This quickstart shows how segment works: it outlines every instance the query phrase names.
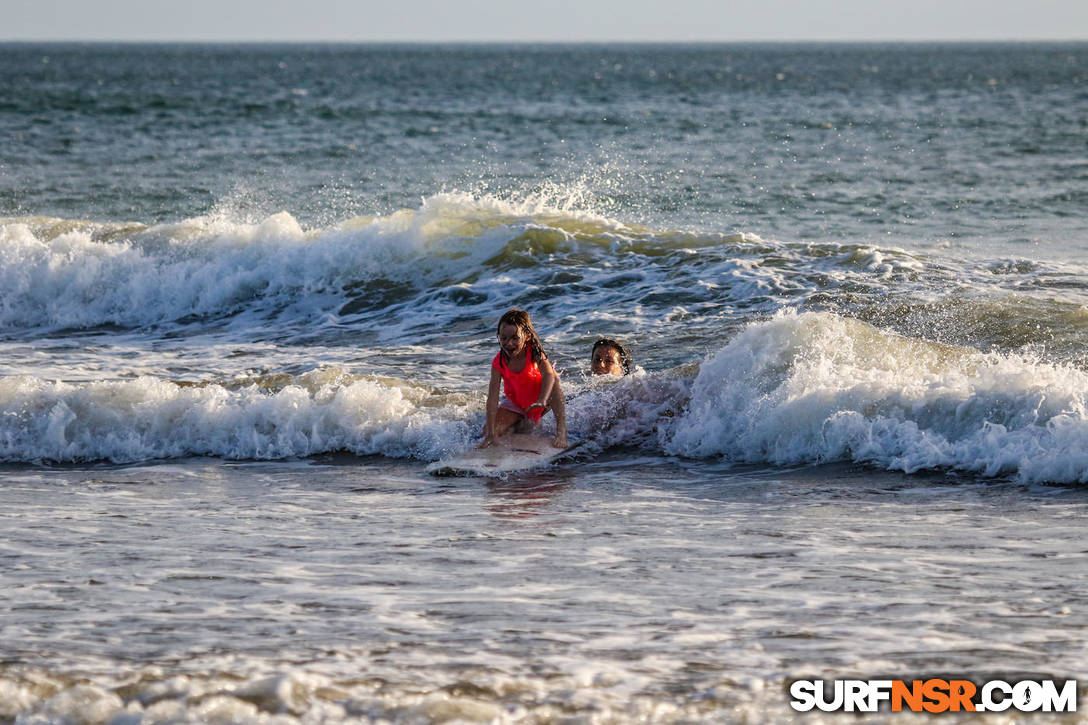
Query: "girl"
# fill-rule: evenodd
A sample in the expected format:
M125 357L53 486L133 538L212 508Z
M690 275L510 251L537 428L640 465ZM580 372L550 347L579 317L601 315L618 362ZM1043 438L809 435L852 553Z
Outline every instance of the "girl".
M631 356L625 346L616 340L608 338L600 338L594 344L591 351L591 371L593 375L605 375L624 376L630 374Z
M555 448L567 447L567 433L563 395L558 377L547 358L542 345L526 311L512 308L500 318L497 328L500 350L493 360L486 409L487 416L480 448L492 445L497 438L509 432L516 426L524 426L537 423L548 410L553 410L556 420L556 435L552 443ZM499 400L500 382L505 395Z

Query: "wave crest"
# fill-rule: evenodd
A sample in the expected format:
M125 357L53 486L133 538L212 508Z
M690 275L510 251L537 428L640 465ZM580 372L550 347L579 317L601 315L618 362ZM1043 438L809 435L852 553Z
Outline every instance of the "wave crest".
M467 399L393 381L351 376L340 370L314 372L288 381L249 381L241 387L218 384L182 385L148 376L125 382L102 382L74 385L25 376L0 378L0 460L66 462L108 460L119 463L203 455L234 459L283 459L338 451L431 459L467 445L471 432L465 419Z
M690 405L673 430L666 446L667 453L696 457L723 456L736 461L792 464L848 460L906 471L946 468L993 476L1012 476L1024 482L1088 482L1088 374L1071 367L1040 362L1018 355L988 354L899 336L850 319L823 313L786 314L748 328L702 366L693 384Z
M256 223L234 222L221 217L203 217L173 224L103 223L33 217L0 219L0 327L18 329L41 327L90 328L106 325L126 327L229 317L247 310L281 312L292 307L317 314L337 309L354 291L375 281L400 281L422 289L467 277L490 261L501 266L504 254L516 258L523 243L546 245L581 235L600 235L617 224L591 214L550 209L537 199L516 203L449 192L429 197L416 210L404 210L382 217L357 217L332 227L304 230L290 213L280 212Z

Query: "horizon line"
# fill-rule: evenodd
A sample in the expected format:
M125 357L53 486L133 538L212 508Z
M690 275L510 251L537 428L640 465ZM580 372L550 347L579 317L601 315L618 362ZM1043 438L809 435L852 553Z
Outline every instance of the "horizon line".
M366 39L354 40L332 39L200 39L187 38L167 39L141 38L0 38L0 44L125 44L260 45L459 45L463 46L544 45L740 45L805 44L985 44L1040 43L1067 44L1088 43L1088 38L1050 38L1040 37L1018 38L967 38L874 38L870 39L830 38L678 40L621 39L543 40L520 39L512 40L488 39L479 40L449 39L434 40L416 39Z

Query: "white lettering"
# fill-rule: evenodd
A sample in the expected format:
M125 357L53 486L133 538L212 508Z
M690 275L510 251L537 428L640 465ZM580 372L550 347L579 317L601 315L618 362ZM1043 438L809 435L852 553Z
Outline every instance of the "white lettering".
M790 687L790 694L794 698L790 703L791 707L796 711L803 712L808 712L816 705L815 688L815 684L811 681L797 680Z
M866 681L860 680L846 680L845 685L844 702L846 711L849 712L859 711L863 712L867 711L868 687Z
M999 680L995 680L986 683L982 689L982 707L976 708L985 711L989 711L1002 712L1008 709L1012 704L1012 700L1010 696L1014 689L1006 682ZM994 700L994 694L995 690L1001 692L1003 696L1000 700Z
M1077 690L1077 684L1075 680L1066 680L1059 694L1054 681L1048 680L1042 683L1045 700L1044 711L1049 712L1053 711L1062 712L1077 712L1076 700Z
M1033 681L1021 681L1014 686L1012 697L1015 708L1022 712L1032 712L1038 710L1042 705L1042 687L1037 683Z
M891 697L891 690L894 683L890 680L873 680L869 682L870 688L868 703L868 712L875 712L879 711L880 703L884 701L890 701Z
M833 712L838 710L843 706L844 698L844 692L843 681L835 680L833 686L834 698L828 702L825 691L826 681L817 681L817 707L824 712Z

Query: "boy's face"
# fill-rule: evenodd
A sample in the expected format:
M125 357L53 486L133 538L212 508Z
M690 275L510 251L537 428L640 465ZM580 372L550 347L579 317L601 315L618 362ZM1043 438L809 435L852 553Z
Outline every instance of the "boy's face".
M602 345L593 352L591 362L591 372L595 375L608 375L623 376L624 372L619 352L616 348L606 345Z

